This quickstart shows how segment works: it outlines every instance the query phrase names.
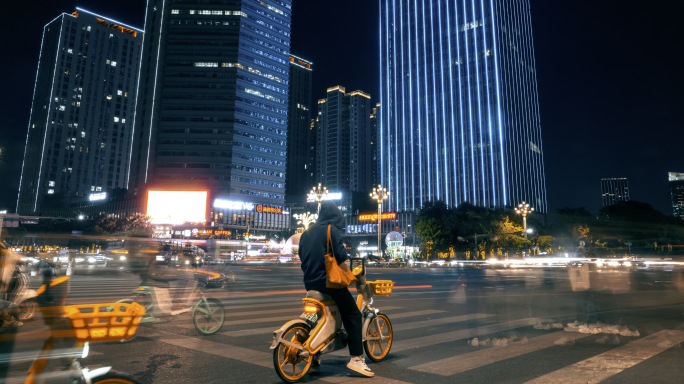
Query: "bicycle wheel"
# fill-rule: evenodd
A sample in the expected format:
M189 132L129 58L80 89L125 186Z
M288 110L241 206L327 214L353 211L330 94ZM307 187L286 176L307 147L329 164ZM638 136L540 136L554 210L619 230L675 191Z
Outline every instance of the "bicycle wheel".
M363 344L365 352L369 359L375 362L381 361L383 359L389 354L393 339L393 331L391 323L388 317L382 313L378 313L376 317L372 319L368 326Z
M23 322L33 319L37 310L38 306L36 301L32 299L19 303L19 320Z
M117 371L110 370L109 372L100 376L92 378L91 384L139 384L141 383L128 375Z
M198 332L203 335L209 335L214 334L220 330L225 320L225 316L224 307L218 299L212 298L202 298L195 308L192 313L193 324Z
M276 372L281 379L288 383L295 383L302 379L307 374L311 367L313 359L312 355L305 357L301 355L301 350L294 347L279 343L274 350L273 355L273 361ZM306 325L299 323L292 325L283 332L282 339L300 346L309 338L310 328Z

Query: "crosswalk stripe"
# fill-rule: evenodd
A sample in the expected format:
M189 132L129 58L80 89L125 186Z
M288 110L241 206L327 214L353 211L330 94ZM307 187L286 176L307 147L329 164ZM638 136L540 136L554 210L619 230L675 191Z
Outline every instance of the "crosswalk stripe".
M180 337L169 339L160 339L160 341L168 344L190 349L197 351L227 358L267 368L273 369L272 351L267 352L263 352L195 338L189 337ZM360 378L343 375L338 373L334 376L326 377L318 377L317 381L336 383L356 382ZM378 376L374 376L373 383L402 384L410 384L407 382Z
M585 334L560 331L536 337L529 339L525 342L519 342L511 343L505 346L488 348L482 349L475 352L453 356L410 367L409 369L423 372L427 372L443 376L449 376L529 353L554 346L558 342L572 342L590 335Z
M245 319L235 320L231 320L225 321L223 325L223 330L227 327L239 325L253 324L266 323L273 323L281 321L285 321L293 319L298 317L301 312L301 310L294 314L292 312L292 308L284 309L278 312L289 313L288 315L273 317L260 317ZM192 328L195 326L190 322L186 321L182 322L179 321L176 325L182 328ZM249 316L251 312L241 312L241 316ZM391 310L396 309L401 309L401 307L386 307ZM228 311L225 312L228 314Z
M392 347L392 352L397 352L429 346L436 344L465 339L471 337L479 335L493 333L525 326L536 323L536 320L531 318L524 318L510 321L492 324L478 327L443 333L439 333L410 339L403 339L397 340L395 336L395 341Z
M598 383L648 359L672 347L684 343L684 331L672 330L663 330L590 358L529 381L525 384L582 383Z
M235 337L254 335L261 334L269 334L275 330L280 326L270 326L272 327L252 328L244 330L231 331L221 332L222 335L225 335ZM409 312L401 314L396 316L397 318L402 317L408 317L424 315L427 314L424 312L433 312L431 311L417 311L413 312ZM433 311L436 312L444 312L442 311Z
M441 325L460 322L487 318L496 316L497 315L489 314L475 313L473 314L463 315L419 321L401 324L393 325L393 331L404 331L432 326ZM396 318L399 318L398 315L390 315L390 322Z

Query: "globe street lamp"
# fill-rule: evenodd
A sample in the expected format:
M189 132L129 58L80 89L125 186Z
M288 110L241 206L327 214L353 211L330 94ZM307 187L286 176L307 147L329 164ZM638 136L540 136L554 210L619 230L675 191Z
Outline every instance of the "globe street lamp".
M515 209L515 213L522 215L523 219L524 236L527 240L528 235L527 234L527 227L526 216L534 211L534 208L532 207L527 203L523 202L518 205Z
M373 188L373 190L370 194L370 197L378 203L378 211L377 215L378 223L378 246L377 244L378 250L378 256L380 257L382 256L381 247L381 223L382 205L382 201L388 198L390 193L387 189L378 184L378 186Z
M319 183L318 184L318 185L312 188L308 195L308 199L311 200L317 201L318 205L318 209L317 213L321 212L320 211L321 203L323 199L327 196L328 192L327 188L321 185L323 184Z

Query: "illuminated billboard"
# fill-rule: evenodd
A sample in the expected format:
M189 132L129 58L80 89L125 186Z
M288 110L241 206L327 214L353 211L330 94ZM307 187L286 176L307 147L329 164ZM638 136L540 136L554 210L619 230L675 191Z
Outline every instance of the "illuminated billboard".
M207 191L167 191L149 190L147 201L147 215L151 217L151 223L156 224L182 224L188 222L200 223L206 221Z

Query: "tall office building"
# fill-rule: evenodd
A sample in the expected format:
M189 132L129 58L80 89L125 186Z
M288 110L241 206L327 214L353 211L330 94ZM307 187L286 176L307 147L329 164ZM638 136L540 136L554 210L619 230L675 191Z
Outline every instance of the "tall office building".
M615 204L620 201L630 201L628 178L601 178L601 186L602 206L605 207Z
M684 173L673 172L669 172L668 177L671 193L671 199L672 203L673 215L680 218L684 217Z
M142 40L142 30L77 7L73 13L59 15L44 27L18 195L17 213L24 214L71 215L72 206L91 200L106 199L107 193L127 187L137 82Z
M316 141L311 129L312 77L312 63L307 60L291 55L290 60L289 103L288 123L287 158L286 172L287 176L286 183L286 201L288 205L294 204L303 205L306 200L308 192L314 183L314 166L311 154Z
M147 7L141 76L136 119L136 141L131 189L143 194L151 190L207 190L210 220L220 227L237 228L279 228L290 219L284 217L288 102L288 83L290 60L291 0L149 0Z
M371 107L370 96L362 91L355 91L347 93L344 87L336 86L327 89L326 98L319 101L317 140L317 182L321 182L330 190L344 193L361 192L369 193L372 187L371 119Z
M380 141L381 183L390 190L389 209L397 211L416 211L428 200L442 200L452 207L464 202L486 207L512 207L523 201L529 202L538 212L547 212L547 203L531 17L528 0L475 2L467 1L428 0L417 2L401 2L380 0Z

